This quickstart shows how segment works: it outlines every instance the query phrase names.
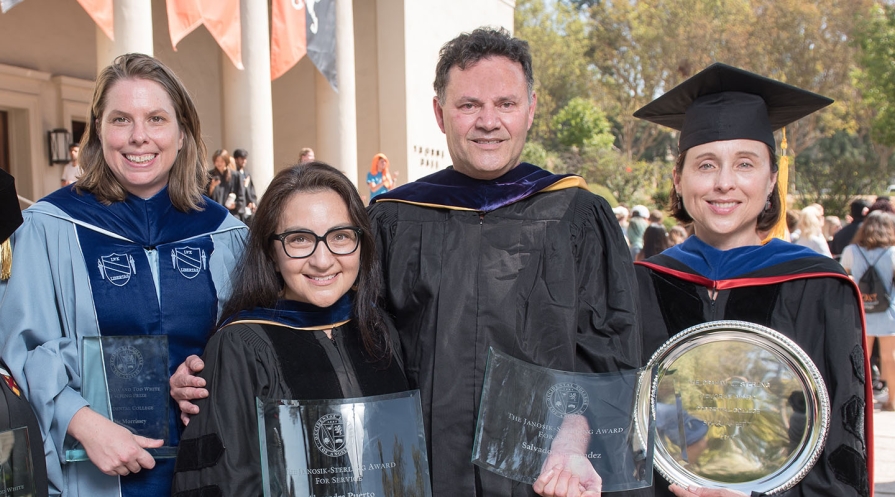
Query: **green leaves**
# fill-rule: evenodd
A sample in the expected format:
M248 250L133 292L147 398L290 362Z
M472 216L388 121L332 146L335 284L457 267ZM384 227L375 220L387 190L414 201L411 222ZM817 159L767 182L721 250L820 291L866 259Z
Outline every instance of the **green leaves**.
M554 115L551 122L553 131L559 144L568 148L576 147L581 148L590 147L600 149L607 149L611 147L615 139L611 132L609 123L605 115L593 102L580 97L575 97Z

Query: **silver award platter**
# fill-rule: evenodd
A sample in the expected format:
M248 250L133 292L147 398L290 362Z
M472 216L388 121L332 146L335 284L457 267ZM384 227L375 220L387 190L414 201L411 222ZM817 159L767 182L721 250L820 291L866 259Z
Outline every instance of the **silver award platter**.
M655 417L656 439L654 466L668 481L684 487L695 486L736 490L748 494L754 491L770 494L781 492L794 486L808 473L822 452L830 421L830 402L824 382L817 368L804 351L790 339L770 328L742 321L715 321L691 327L672 337L650 359L646 369L655 368L656 373L648 395L641 388L639 422L646 427L651 412Z

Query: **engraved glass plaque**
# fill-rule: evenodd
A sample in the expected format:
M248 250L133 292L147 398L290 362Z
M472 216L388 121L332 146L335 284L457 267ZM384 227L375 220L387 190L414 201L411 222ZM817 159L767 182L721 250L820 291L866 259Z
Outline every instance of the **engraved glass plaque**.
M666 479L681 486L724 488L746 492L777 493L795 486L810 470L822 451L829 424L829 399L822 377L810 358L792 340L769 328L743 321L717 321L694 326L674 336L653 355L648 366L657 369L652 396L641 398L642 402L654 401L657 428L655 466Z
M637 394L639 388L649 390L651 376L645 369L596 374L564 372L537 366L511 357L491 348L483 385L472 456L472 463L511 479L530 484L559 457L577 458L579 463L589 464L602 480L602 492L608 492L647 487L652 483L652 452L654 431L651 417L647 411L642 425L636 424ZM571 440L575 446L571 453L565 440Z
M29 433L26 426L0 432L0 496L19 497L27 497L36 494L33 473L33 465L30 447Z
M141 436L168 441L169 412L168 355L167 336L161 335L84 337L81 344L82 372L82 383L81 394L95 411ZM80 443L66 451L66 462L89 460ZM156 458L175 458L177 447L164 446L146 450Z
M387 497L408 496L431 497L427 452L418 390L362 398L308 401L256 399L258 412L263 488L265 497L293 496L300 497L325 496Z

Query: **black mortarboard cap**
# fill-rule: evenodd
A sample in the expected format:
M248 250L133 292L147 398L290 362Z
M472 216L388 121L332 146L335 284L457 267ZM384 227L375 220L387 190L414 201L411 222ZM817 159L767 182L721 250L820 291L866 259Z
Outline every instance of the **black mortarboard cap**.
M763 142L775 149L773 132L832 103L832 99L722 63L714 63L634 113L635 117L669 127L680 131L679 150L684 151L697 145L717 141L737 139L748 139Z
M23 220L13 177L4 171L0 169L0 243L8 239L17 228L22 224Z

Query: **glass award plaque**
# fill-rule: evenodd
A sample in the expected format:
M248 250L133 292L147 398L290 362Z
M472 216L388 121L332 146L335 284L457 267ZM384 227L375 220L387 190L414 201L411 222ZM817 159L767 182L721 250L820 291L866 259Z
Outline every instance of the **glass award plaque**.
M644 422L638 425L638 389L649 389L651 376L646 369L596 374L564 372L537 366L511 357L491 348L483 385L472 456L474 464L516 481L532 484L543 471L551 469L554 463L583 468L582 475L592 469L602 478L602 492L609 492L647 487L652 484L653 423L648 411L642 418Z
M369 497L389 497L408 496L431 497L427 452L418 390L363 398L309 401L256 399L261 453L262 484L265 497L293 496L298 497L346 496Z
M19 497L28 497L36 494L33 473L33 465L30 447L29 433L27 427L21 427L15 429L7 430L0 432L0 496Z
M666 479L683 487L694 486L737 490L749 494L754 491L769 494L781 492L794 486L807 474L822 452L830 420L830 403L822 377L808 355L790 339L769 328L743 321L717 321L694 326L674 336L653 355L647 367L656 369L652 395L640 401L654 403L656 426L655 466Z
M94 411L127 428L137 435L168 441L169 412L168 353L167 335L133 335L84 337L81 344L82 374L81 393ZM89 460L80 443L66 450L66 462ZM146 450L156 458L176 458L177 447L163 446Z

